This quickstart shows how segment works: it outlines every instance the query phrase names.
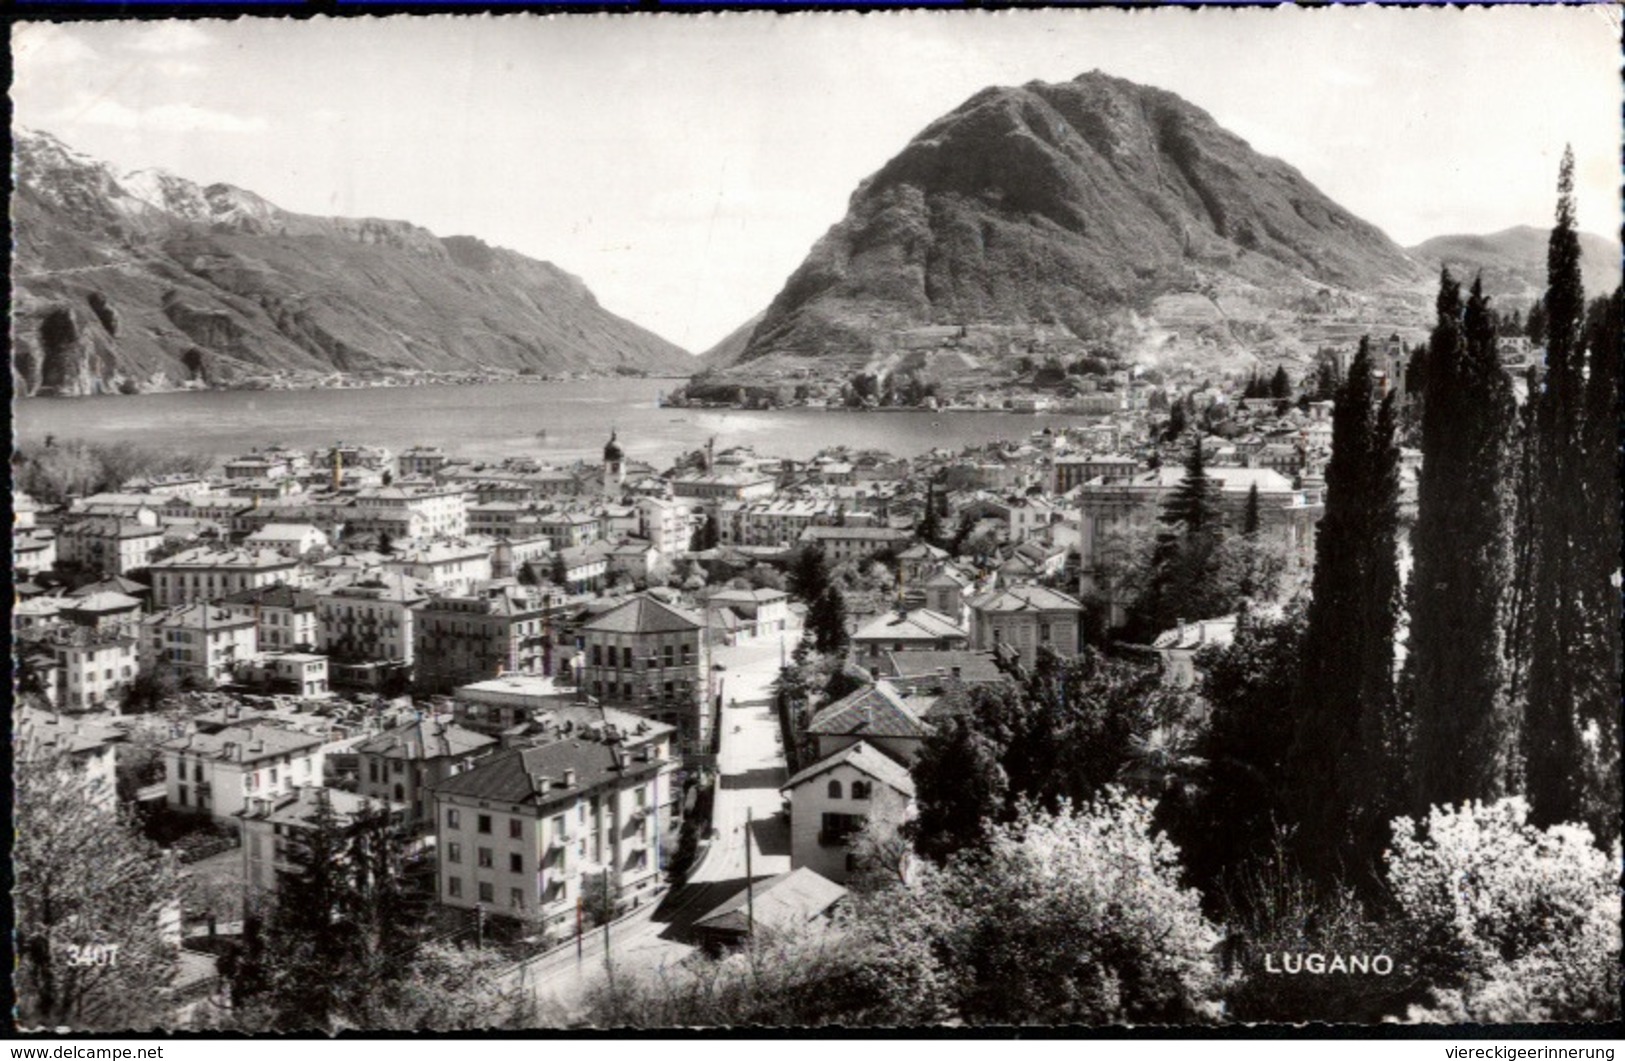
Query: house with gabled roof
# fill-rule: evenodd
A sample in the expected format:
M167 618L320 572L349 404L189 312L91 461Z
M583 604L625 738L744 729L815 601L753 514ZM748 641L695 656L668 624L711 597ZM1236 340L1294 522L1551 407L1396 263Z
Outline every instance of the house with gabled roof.
M781 788L790 804L791 859L793 869L810 868L835 883L844 883L860 869L859 855L851 849L854 836L867 826L876 831L897 830L913 815L915 787L907 768L861 739L795 774Z
M941 651L965 648L968 642L968 631L949 616L924 608L900 608L887 611L863 623L851 636L852 643L860 658L872 664L885 652L903 652L913 650L932 650Z
M883 680L866 686L821 708L808 723L806 733L815 745L815 758L824 759L862 740L906 766L913 762L931 728L895 685Z

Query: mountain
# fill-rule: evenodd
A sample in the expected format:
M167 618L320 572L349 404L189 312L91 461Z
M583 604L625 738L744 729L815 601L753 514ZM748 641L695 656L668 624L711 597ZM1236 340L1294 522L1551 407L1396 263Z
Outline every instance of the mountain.
M1434 273L1447 265L1456 276L1466 278L1481 275L1487 292L1522 309L1544 292L1546 286L1547 252L1550 230L1527 226L1518 226L1488 235L1451 235L1436 237L1409 249L1410 255ZM1579 233L1582 276L1589 295L1598 296L1612 292L1621 283L1621 250L1619 242L1588 233Z
M365 377L423 372L478 373L489 370L538 374L688 373L694 360L675 345L603 309L581 280L555 266L464 236L441 237L405 221L317 217L285 211L252 192L220 183L205 186L155 169L123 174L43 133L18 130L14 137L12 344L15 394L73 394L160 389L191 380L230 385L274 376L310 384L339 373Z
M1325 336L1303 322L1338 319L1375 328L1425 326L1424 272L1380 230L1336 204L1287 163L1260 155L1201 109L1168 92L1092 71L1070 82L985 89L926 128L851 194L846 215L820 239L768 308L730 372L736 376L798 376L809 371L891 370L923 350L967 372L995 370L1019 355L1103 348L1143 362L1179 357L1248 361L1307 357Z
M765 316L764 311L756 314L709 349L699 354L697 359L699 369L716 368L723 368L737 363L743 355L754 332Z

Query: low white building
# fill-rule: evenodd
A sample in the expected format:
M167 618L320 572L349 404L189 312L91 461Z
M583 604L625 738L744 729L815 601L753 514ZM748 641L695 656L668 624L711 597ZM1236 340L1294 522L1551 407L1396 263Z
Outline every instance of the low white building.
M859 869L858 858L851 849L852 837L867 825L876 828L899 828L913 815L915 788L908 770L864 741L858 741L796 774L780 788L790 798L791 866L810 868L836 883L844 883Z

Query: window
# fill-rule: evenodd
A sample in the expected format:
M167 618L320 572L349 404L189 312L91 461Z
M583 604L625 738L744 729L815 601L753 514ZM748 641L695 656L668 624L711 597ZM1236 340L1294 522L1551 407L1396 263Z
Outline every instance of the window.
M509 858L509 870L513 873L523 873L523 856L518 853L510 853Z
M633 650L631 646L622 646L622 668L629 669L633 667Z
M404 773L404 762L401 760L395 760L393 763L393 772L397 775Z
M184 806L188 805L188 787L183 784L178 787L178 801L180 805Z
M491 868L494 864L493 852L491 848L483 847L477 848L477 863L480 868Z
M396 783L393 788L394 798L395 802L404 802L404 789L401 783Z
M447 827L455 829L460 827L460 814L458 810L450 807L447 811Z
M866 820L864 816L832 813L824 813L821 819L821 828L817 840L823 846L833 846L844 844L850 836L862 828Z
M379 778L378 764L376 760L369 760L368 766L369 768L369 780L374 783L378 782Z
M842 799L842 786L840 780L832 780L828 783L827 792L828 798L833 799Z
M594 644L591 649L591 661L593 666L601 666L603 662L602 655L602 646Z
M492 833L492 817L487 814L479 814L477 820L477 832L488 835Z
M1047 644L1051 639L1051 625L1048 623L1040 623L1040 641Z
M194 773L193 780L197 782L203 782L203 767L201 763L196 763L194 766Z
M494 885L490 882L482 881L478 883L478 891L479 901L488 903L494 901Z
M524 894L523 889L518 888L510 889L510 908L517 910L524 910Z
M511 839L518 839L522 838L523 832L523 824L521 819L516 817L509 819L508 827L508 834Z
M447 877L447 892L450 897L462 897L462 882L460 878L456 877Z
M663 647L662 651L663 665L670 668L674 662L674 649L672 645L668 644Z
M454 842L447 844L447 859L448 863L458 864L462 862L461 853L461 844Z
M563 836L565 829L565 815L557 815L552 822L552 835L557 838Z

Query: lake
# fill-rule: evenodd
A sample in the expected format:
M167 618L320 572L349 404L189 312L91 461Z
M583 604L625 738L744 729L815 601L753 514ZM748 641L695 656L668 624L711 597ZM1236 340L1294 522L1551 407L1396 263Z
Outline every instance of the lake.
M508 383L360 389L181 392L145 395L26 399L13 404L13 436L20 442L39 442L48 433L63 441L75 439L202 452L224 459L273 442L307 450L341 441L385 446L396 452L414 445L440 446L449 453L484 459L523 455L554 464L598 458L612 428L628 454L659 466L715 437L719 449L746 443L764 455L804 459L831 445L880 449L911 457L939 446L955 450L969 443L1021 438L1045 426L1062 427L1092 422L1089 416L1023 414L988 411L918 411L872 412L802 409L764 411L659 408L658 395L679 385L675 380L616 379L520 384Z

